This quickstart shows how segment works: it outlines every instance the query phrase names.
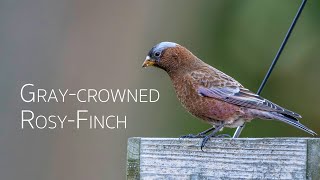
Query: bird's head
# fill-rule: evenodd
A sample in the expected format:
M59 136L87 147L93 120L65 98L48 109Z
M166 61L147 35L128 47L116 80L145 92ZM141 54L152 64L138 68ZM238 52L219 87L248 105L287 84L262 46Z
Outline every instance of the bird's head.
M152 47L152 48L149 52L142 66L143 67L147 67L152 66L157 67L163 69L169 73L169 72L173 72L181 69L185 69L188 67L186 66L191 66L197 61L197 57L196 57L188 50L184 47L176 43L172 42L162 42Z

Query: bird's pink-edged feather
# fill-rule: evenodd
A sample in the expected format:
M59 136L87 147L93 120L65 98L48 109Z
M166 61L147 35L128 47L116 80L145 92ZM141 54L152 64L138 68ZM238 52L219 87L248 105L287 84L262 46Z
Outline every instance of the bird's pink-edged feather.
M212 71L204 70L198 69L200 70L194 71L190 74L193 79L199 83L198 91L199 95L213 98L243 107L261 110L282 113L280 114L285 114L291 116L295 118L300 118L302 117L298 114L288 110L266 99L265 99L258 95L245 88L239 83L232 78L225 74L220 71Z

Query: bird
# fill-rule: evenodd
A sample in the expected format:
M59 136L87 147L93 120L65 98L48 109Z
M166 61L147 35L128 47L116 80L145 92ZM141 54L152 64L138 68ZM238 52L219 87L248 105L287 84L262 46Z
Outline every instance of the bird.
M171 80L178 99L184 108L194 116L213 126L207 130L195 135L191 134L181 137L186 138L203 138L201 145L201 151L211 137L220 137L216 135L223 127L234 128L241 126L245 123L257 118L267 120L277 120L286 123L302 130L314 136L316 133L307 127L300 123L298 119L303 118L299 114L284 108L254 93L242 85L236 80L230 76L204 62L186 48L174 42L161 42L152 47L143 63L142 67L146 68L151 66L159 68L167 72Z

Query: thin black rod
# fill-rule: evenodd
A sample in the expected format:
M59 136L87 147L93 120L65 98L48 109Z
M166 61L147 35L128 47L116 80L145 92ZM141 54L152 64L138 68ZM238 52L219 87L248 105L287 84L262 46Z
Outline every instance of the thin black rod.
M273 70L284 48L290 36L292 31L296 24L296 23L299 18L302 11L307 1L308 0L303 0L289 28L281 45L277 53L270 66L268 71L265 76L257 92L258 96L261 93L265 85ZM242 131L245 126L245 124L242 124L244 125L238 127L235 132L233 136L233 138L238 138L240 135Z
M303 1L300 6L298 11L290 27L276 55L272 62L271 66L270 66L268 71L264 78L264 79L261 84L257 92L258 96L260 94L264 87L268 79L276 64L290 36L292 31L295 26L298 19L299 18L302 11L307 1L308 0L303 0Z

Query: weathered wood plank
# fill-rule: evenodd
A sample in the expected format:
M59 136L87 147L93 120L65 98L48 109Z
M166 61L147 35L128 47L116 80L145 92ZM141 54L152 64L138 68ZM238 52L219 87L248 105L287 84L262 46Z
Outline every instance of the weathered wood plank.
M128 142L127 151L127 179L140 179L140 143L141 139L139 138L130 138Z
M232 139L228 138L222 139L213 139L207 143L203 153L199 146L201 139L156 138L130 138L128 142L128 146L127 179L192 179L196 180L201 179L303 179L309 179L320 180L320 138L246 138Z
M308 145L307 152L307 179L313 179L320 180L320 141L317 137L317 139L309 139L307 142L307 147Z

